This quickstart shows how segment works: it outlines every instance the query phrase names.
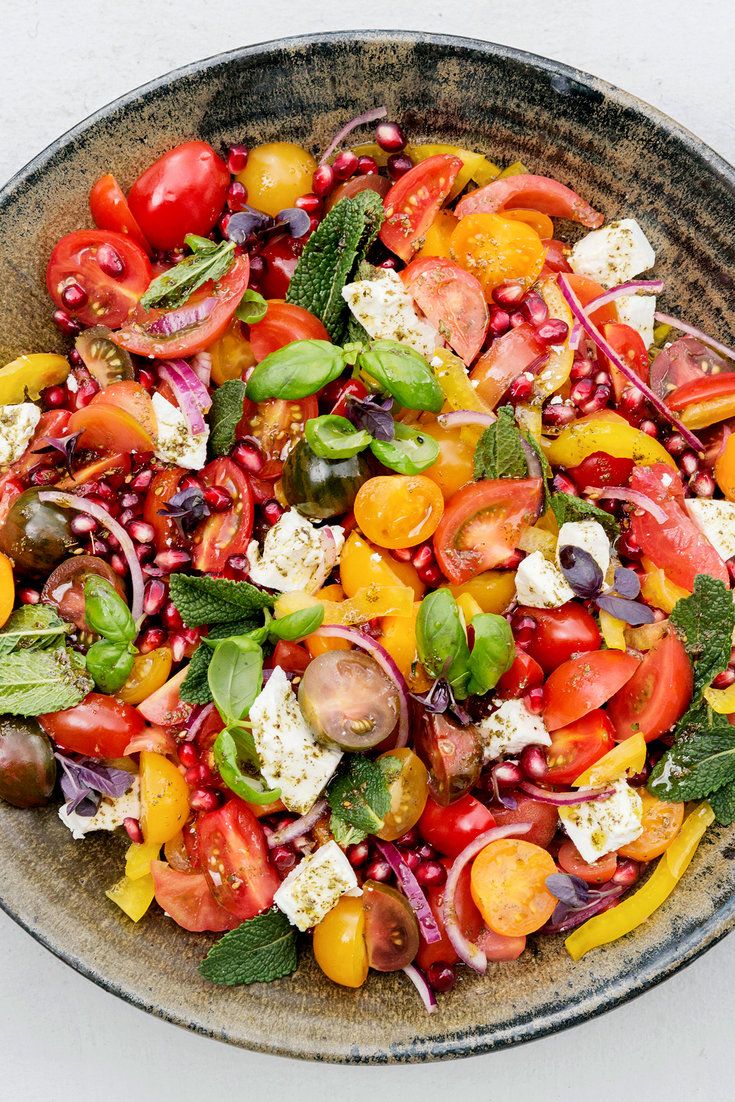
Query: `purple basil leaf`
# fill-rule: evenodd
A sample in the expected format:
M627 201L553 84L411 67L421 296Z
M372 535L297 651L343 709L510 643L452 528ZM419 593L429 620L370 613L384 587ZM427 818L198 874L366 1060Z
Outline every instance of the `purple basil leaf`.
M159 515L175 519L184 534L189 532L203 519L210 515L210 511L204 497L203 490L193 487L175 493L171 498L159 511Z
M574 908L585 905L590 900L590 890L588 886L581 878L564 873L555 873L546 878L545 883L549 892L563 904L569 907Z
M451 714L463 727L471 723L471 718L464 708L460 706L454 698L451 686L443 677L439 677L425 693L411 693L410 695L422 705L426 711L432 714Z
M592 599L599 593L603 584L603 576L601 568L594 558L587 552L580 548L568 545L559 549L559 563L562 571L567 581L577 596L583 599Z
M227 222L225 237L229 240L241 245L246 243L250 238L275 227L275 220L268 215L251 207L246 207L241 211L231 214Z
M49 454L54 452L58 452L62 455L66 469L71 476L72 474L72 463L75 456L77 446L79 439L82 434L82 429L65 437L45 437L47 444L43 447L33 449L35 454Z
M383 441L393 440L395 434L392 414L393 398L379 399L369 396L364 399L348 397L346 416L356 428L368 431L376 440Z
M276 217L276 222L279 227L285 229L292 238L300 238L306 235L310 229L311 221L310 217L306 211L300 208L293 207L285 209L279 212Z
M517 800L512 796L510 794L499 791L497 799L499 803L507 809L512 810L517 810L518 806Z
M604 892L590 891L589 903L585 906L573 908L560 903L554 911L550 920L543 928L542 933L562 933L574 929L592 917L608 909L610 900L619 897L627 890L625 886L620 885L608 891Z
M638 626L655 622L655 616L653 610L639 602L610 594L606 594L597 598L596 604L606 612L632 626Z
M640 581L638 576L634 570L618 566L615 570L613 587L619 596L624 598L633 599L637 598L640 592Z
M60 783L69 813L75 811L82 816L87 817L94 815L99 805L101 795L117 798L129 790L133 782L133 775L125 771L87 757L75 759L56 751L55 756L63 770Z

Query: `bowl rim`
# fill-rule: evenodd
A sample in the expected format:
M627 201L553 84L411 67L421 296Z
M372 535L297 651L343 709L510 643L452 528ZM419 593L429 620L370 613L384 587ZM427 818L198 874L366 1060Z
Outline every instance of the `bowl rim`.
M414 30L349 29L281 37L235 48L178 66L106 103L54 139L0 186L0 205L11 198L59 152L97 123L181 78L197 75L229 62L318 44L403 43L421 42L489 56L512 59L553 76L559 76L599 92L618 105L650 121L684 145L697 158L704 160L728 185L735 199L735 168L722 155L659 108L609 82L573 66L503 44L472 37ZM475 1026L449 1034L428 1035L393 1045L388 1055L355 1055L346 1044L322 1053L300 1049L284 1040L263 1042L253 1039L241 1045L247 1049L273 1055L346 1064L407 1063L467 1057L516 1046L561 1031L601 1015L636 998L691 964L726 936L735 924L735 894L684 940L670 943L668 953L661 954L635 985L609 993L599 1005L573 1004L555 1008L521 1035L507 1033L499 1038ZM94 964L65 948L62 939L51 935L16 913L0 894L0 909L53 955L104 990L147 1013L201 1035L239 1044L174 1010L167 1010L96 970Z

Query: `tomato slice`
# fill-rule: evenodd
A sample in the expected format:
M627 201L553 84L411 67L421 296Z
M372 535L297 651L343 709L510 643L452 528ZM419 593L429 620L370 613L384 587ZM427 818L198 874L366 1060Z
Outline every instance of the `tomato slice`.
M547 351L547 347L539 341L533 328L529 323L525 322L493 341L489 349L484 353L470 373L470 378L479 396L492 408L496 406L511 383L535 362L543 354Z
M639 659L622 651L604 650L581 655L563 663L550 675L545 687L544 721L549 731L553 732L575 722L606 702L628 682L639 667Z
M280 885L280 878L269 860L267 843L263 829L245 802L234 797L219 809L200 816L197 825L202 868L215 900L229 912L242 920L247 920L271 906L274 894Z
M199 525L194 534L193 541L194 547L193 564L196 569L206 573L217 573L222 571L231 556L245 553L252 535L254 512L253 496L248 477L231 459L221 458L209 463L202 472L201 479L206 487L219 486L229 493L232 503L226 511L213 514Z
M590 884L599 884L607 882L614 876L617 869L617 857L614 852L605 855L593 863L587 862L582 858L573 842L569 839L560 846L557 861L562 870L570 875L576 876Z
M649 371L649 364L647 348L639 332L628 325L621 323L607 323L603 328L604 337L621 359L631 367L638 377L647 382ZM608 361L608 366L610 371L616 398L619 401L623 391L631 385L628 379L622 376L618 369Z
M685 649L675 632L668 632L647 653L633 676L608 705L608 714L614 726L616 740L621 741L640 732L648 743L668 731L684 714L692 698L693 684L692 666Z
M434 549L440 568L451 582L459 584L480 573L505 562L516 548L521 532L537 518L542 504L542 483L540 479L500 479L479 481L462 489L450 499L434 536Z
M90 192L89 203L91 214L98 228L102 230L110 230L127 236L139 246L150 256L151 248L132 213L123 190L112 174L106 174L96 181Z
M118 452L113 452L89 463L75 470L73 475L67 475L54 485L56 489L68 491L74 491L86 483L103 479L121 479L130 473L131 461L131 455Z
M604 711L596 709L576 721L553 732L551 745L546 749L547 767L543 777L543 782L555 785L570 785L573 781L614 747L614 728Z
M400 275L407 290L423 313L461 359L468 365L474 360L483 345L488 325L488 310L481 284L474 276L448 259L427 257L414 260Z
M630 486L635 490L644 493L663 509L667 519L661 522L649 513L637 510L631 516L631 529L633 537L645 555L677 585L692 592L696 574L708 574L721 580L729 587L730 583L727 567L714 548L684 510L684 492L680 476L662 463L650 466L636 466L632 472Z
M71 416L68 427L70 432L82 431L80 442L82 447L116 452L153 451L156 431L156 419L152 401L148 393L138 382L124 381L112 384L95 396L89 405L78 410Z
M97 692L92 692L80 703L70 708L37 717L45 732L63 749L96 758L121 758L129 741L143 731L145 724L137 709L114 698Z
M173 310L146 310L138 305L122 329L115 334L115 342L121 347L142 356L162 359L188 357L214 343L227 329L248 285L250 265L248 255L240 255L229 270L216 284L209 282L197 291L184 305Z
M542 240L546 252L545 259L545 267L550 275L559 272L571 273L572 270L568 262L568 257L570 254L570 247L567 243L554 238ZM541 273L543 278L545 273Z
M534 622L534 630L528 642L524 644L527 653L536 660L547 674L575 655L599 649L601 642L601 635L595 618L579 603L571 601L557 609L539 609L521 606L516 612L519 617L530 617Z
M516 699L523 695L530 689L543 684L544 676L543 670L539 663L525 651L518 648L512 665L500 679L495 690L496 695L502 699Z
M185 723L191 713L193 706L180 698L179 689L187 673L188 668L184 667L149 696L138 707L138 711L150 724L163 727L180 729Z
M440 154L426 159L413 167L393 185L384 200L385 218L379 236L384 245L406 262L413 254L422 245L422 240L448 196L463 163L458 157L446 154Z
M471 794L467 793L447 806L440 805L430 794L418 824L418 831L424 839L446 856L454 858L474 839L495 825L495 819L490 811Z
M221 932L233 929L240 924L240 919L219 905L210 891L208 880L202 872L176 870L166 862L155 860L151 862L151 873L153 877L155 898L160 907L181 927L191 932Z
M145 251L129 237L107 230L78 230L61 238L54 248L48 262L46 277L48 291L55 304L83 324L88 326L103 325L116 329L123 324L151 281L151 267ZM63 296L65 289L75 285L85 294L78 306L69 306ZM113 265L119 267L119 274L110 274Z
M246 398L243 409L243 416L237 427L236 435L240 440L252 436L258 443L266 460L258 478L269 482L280 477L286 458L293 447L303 436L305 421L318 416L318 401L314 394L298 401L288 401L280 399L271 399L257 404Z
M176 519L165 514L164 507L171 499L177 491L186 471L179 468L161 470L155 474L146 494L143 511L143 519L154 528L154 541L157 552L183 548L187 542L185 535Z
M468 214L480 212L497 213L507 209L527 208L552 216L578 222L590 228L597 228L603 225L604 216L571 189L559 181L548 177L523 173L498 179L466 195L456 206L456 215L461 218Z
M330 336L320 320L303 307L277 300L271 300L264 318L259 322L250 326L249 333L250 343L257 362L262 361L267 355L296 340L314 339L330 341Z
M588 487L623 486L627 484L635 464L634 459L613 456L605 452L600 451L591 453L578 465L567 469L568 473L582 492Z
M523 835L524 839L539 846L546 847L550 844L556 833L558 826L558 811L553 805L536 800L519 792L512 792L517 804L516 808L511 809L500 805L492 807L492 813L498 826L522 822L531 823L531 829Z
M302 675L311 661L311 656L305 647L297 643L284 640L278 640L272 654L266 661L266 665L272 667L279 666L287 672Z
M728 373L701 377L684 383L678 387L666 397L666 405L675 410L683 410L692 404L735 395L735 371Z
M595 299L605 294L605 289L597 282L589 277L570 272L566 279L582 305L586 308ZM607 323L616 323L618 318L617 309L614 302L597 308L589 313L590 319L599 327Z

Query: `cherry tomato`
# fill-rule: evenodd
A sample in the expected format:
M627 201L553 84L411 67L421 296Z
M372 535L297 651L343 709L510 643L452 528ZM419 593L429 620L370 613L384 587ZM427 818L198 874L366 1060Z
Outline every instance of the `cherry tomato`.
M574 722L605 703L629 681L640 665L639 660L633 656L618 650L591 651L569 660L556 668L547 681L545 689L544 721L548 730L553 732Z
M464 593L469 594L477 603L483 612L492 612L498 614L505 613L515 598L515 574L511 571L498 570L483 572L461 583L448 586L457 599Z
M177 491L185 472L179 468L163 469L156 473L151 482L144 501L143 520L154 528L154 545L158 553L171 549L180 549L186 546L187 540L177 520L165 514L164 507L171 499Z
M423 720L415 734L415 750L429 768L429 791L438 804L447 806L459 798L477 783L482 765L482 747L478 729L472 724L463 727L451 720L446 715L425 713Z
M422 257L437 257L450 258L450 249L451 235L456 227L458 220L450 210L442 209L437 214L426 232L423 242L416 255Z
M459 958L445 930L443 915L444 891L443 887L431 888L426 892L427 899L442 936L438 942L430 944L421 939L416 961L424 971L432 964L439 962L454 964ZM482 917L472 897L469 864L459 876L454 897L455 910L459 927L462 932L471 942L476 943L480 937L483 930ZM450 868L452 862L445 862Z
M477 939L476 943L489 961L512 961L518 959L526 949L526 935L514 936L501 935L484 927Z
M424 471L425 476L432 479L439 486L446 501L473 479L474 467L474 448L463 437L461 428L443 428L437 424L427 422L427 430L439 445L439 455L435 463Z
M122 688L117 695L126 703L134 705L140 704L165 684L169 677L172 665L172 653L170 647L164 646L145 653L136 654L131 672Z
M359 489L354 502L354 513L358 526L367 538L381 547L392 549L414 546L425 541L433 535L440 523L444 509L444 501L440 490L432 480L421 475L411 476L393 475L375 477L367 480Z
M588 487L622 486L627 485L635 463L633 459L612 456L605 452L600 451L589 454L580 464L568 469L568 473L582 492Z
M141 809L140 823L145 842L161 845L171 839L181 830L189 816L189 790L183 775L171 760L159 753L144 750L140 754L140 787Z
M340 559L340 579L345 594L348 598L354 596L359 589L369 585L385 586L406 585L412 589L416 598L420 599L425 591L425 586L418 577L416 570L411 563L400 562L388 553L363 539L357 531L352 531L347 538Z
M480 398L486 402L489 408L495 408L512 382L532 365L539 356L546 352L546 347L539 341L533 328L528 322L523 323L492 342L490 348L481 357L470 373L470 378Z
M390 750L379 757L378 761L384 758L396 760L400 765L400 771L389 783L391 806L384 819L382 828L377 832L377 836L385 840L392 841L400 837L412 828L420 819L428 798L428 774L425 766L418 756L407 747Z
M478 211L498 212L508 208L520 208L536 210L551 216L579 222L591 228L597 228L603 224L603 215L592 208L586 201L564 184L553 178L523 173L500 178L466 195L457 206L456 211L459 217Z
M90 192L89 203L91 213L97 227L102 230L109 230L126 235L150 255L151 249L132 213L124 193L114 176L110 174L106 174L96 181Z
M258 210L274 216L282 210L293 206L297 198L310 192L313 174L317 166L313 156L299 145L289 142L271 142L255 146L249 150L246 166L237 174L237 178L247 189L249 203Z
M114 487L130 473L131 461L131 454L123 454L119 452L113 452L94 460L75 470L73 475L67 475L54 485L57 490L74 491L86 483L103 479L110 480Z
M281 300L285 298L292 278L306 242L306 238L296 239L285 234L280 234L273 237L260 247L257 254L264 264L255 281L257 288L268 300Z
M365 398L368 393L367 389L359 379L351 379L345 382L337 379L335 389L330 393L329 386L322 391L322 398L327 400L331 407L329 411L332 415L345 416L348 408L348 399L352 397L358 399Z
M64 620L72 623L81 631L89 631L85 616L84 582L91 576L95 575L104 579L114 587L120 596L124 598L124 587L122 581L109 564L101 558L91 555L75 555L65 560L53 570L45 582L41 595L42 603L54 606Z
M362 986L367 978L369 969L365 939L365 917L362 898L343 895L340 899L315 928L313 932L312 948L317 963L326 976L334 982L346 987L357 988Z
M375 173L371 173L363 176L356 176L338 185L325 201L325 212L327 213L340 201L345 198L351 198L365 190L373 190L384 199L392 186L390 180Z
M202 472L201 479L206 487L219 486L229 493L232 504L226 511L213 514L199 525L194 534L193 566L205 573L222 572L229 556L246 553L252 535L254 511L253 497L248 478L232 460L223 458L215 460L206 466Z
M221 337L228 327L248 285L250 269L248 255L240 255L226 274L215 284L209 282L195 292L183 306L169 311L136 307L126 324L115 336L115 342L129 351L142 356L161 359L186 358L206 348ZM164 316L170 336L157 332Z
M235 317L225 331L208 349L212 362L211 380L218 386L230 379L241 379L255 365L256 361L250 341L245 337L242 323Z
M554 860L546 850L524 839L505 838L492 842L479 853L472 864L471 879L472 896L487 926L497 933L507 936L522 936L536 931L548 921L558 902L546 886L546 878L557 871Z
M462 160L451 155L441 154L426 159L413 167L393 185L384 200L385 219L380 231L380 238L384 245L406 262L421 245L424 237L450 192L453 183L462 167Z
M597 623L592 615L578 602L569 602L557 609L539 609L520 606L516 615L533 619L535 625L530 640L523 647L547 674L575 655L598 649L601 644L601 637Z
M419 832L424 839L447 857L456 857L474 839L494 826L496 822L494 815L478 799L467 793L448 806L443 806L430 795L426 801L426 805L418 823Z
M155 445L156 425L155 411L149 393L138 383L131 380L112 384L95 396L89 404L73 413L68 424L69 432L81 431L80 444L85 448L107 450L112 452L153 451Z
M552 220L548 215L536 210L519 208L510 210L503 210L502 215L505 219L519 221L525 223L533 229L543 241L544 245L547 240L553 237L554 228Z
M575 876L590 884L602 884L612 879L617 869L617 857L615 853L609 853L592 863L587 862L582 858L572 840L568 840L561 845L557 859L559 865L563 871L570 875Z
M544 270L552 274L560 272L571 273L571 268L568 262L568 258L570 254L570 246L566 243L557 239L552 238L550 239L541 239L546 251Z
M568 282L583 307L587 307L593 300L605 294L605 289L597 282L589 277L570 272L567 277ZM616 323L618 318L617 309L613 301L588 313L590 319L599 327L607 323Z
M420 945L420 936L417 918L405 895L389 885L366 879L363 885L362 903L365 917L365 941L369 967L381 972L390 972L405 968L415 957Z
M434 258L421 258L413 261L400 275L404 285L422 312L462 360L469 365L479 352L484 342L488 321L488 311L481 285L475 277L448 259Z
M104 325L115 330L122 325L150 283L152 276L150 263L143 249L129 237L107 230L81 230L63 236L54 248L48 262L46 277L48 291L56 306L66 311L84 326ZM64 290L74 286L80 287L85 297L77 307L68 306L64 298ZM109 275L107 258L119 267L119 274Z
M607 323L603 328L604 337L621 359L644 381L648 382L649 364L647 348L639 332L628 325L621 323ZM628 379L622 376L617 368L608 363L613 383L616 399L619 400L624 390L631 385Z
M187 673L188 668L184 667L149 696L138 707L139 713L151 724L165 728L180 728L185 722L191 712L192 706L180 699L179 689Z
M735 433L730 433L716 459L714 469L716 481L724 496L729 501L735 501Z
M274 867L270 863L265 835L258 821L244 802L234 797L219 809L199 815L197 829L203 870L215 899L228 911L245 921L271 906L274 894L281 882Z
M544 678L544 673L538 662L525 651L518 648L512 665L501 677L495 689L496 695L502 699L516 699L522 696L530 689L542 685Z
M634 675L608 703L608 713L616 732L615 737L619 742L640 732L648 743L667 732L682 716L691 702L693 687L692 666L684 646L673 631L669 631L645 655Z
M266 664L270 662L272 667L279 666L288 672L296 674L303 674L312 657L303 645L283 640L278 640L271 656L266 660Z
M48 735L63 749L96 758L118 758L123 756L128 742L143 731L145 724L139 712L134 708L112 697L100 693L92 692L80 703L70 708L40 716L39 722Z
M536 519L541 508L542 483L539 478L485 480L476 482L459 491L449 502L434 535L434 547L437 560L444 574L455 584L463 582L506 561L515 549L522 531Z
M130 189L128 196L129 207L141 230L151 245L160 250L170 250L182 245L187 234L209 235L223 209L230 177L226 164L206 142L192 141L177 146L164 154L139 176Z
M577 777L606 754L614 746L614 729L605 712L597 709L568 725L553 732L551 745L546 749L547 768L543 778L544 783L564 786L574 783Z
M671 392L666 398L666 403L671 409L679 411L684 410L693 404L731 396L735 394L735 371L717 375L706 375L684 383Z
M545 848L549 845L557 832L558 824L558 815L557 808L547 803L543 803L519 792L512 793L517 805L513 810L500 805L492 807L492 814L498 826L523 822L531 822L531 829L523 836L526 841Z
M685 384L713 374L731 370L729 364L715 352L693 337L685 336L675 340L660 352L652 362L650 374L651 388L660 396L665 398L670 392Z
M510 220L496 214L474 213L461 218L451 237L450 255L463 268L476 276L489 302L496 287L509 281L517 281L530 286L538 277L544 264L544 248L538 234L529 226L521 222Z
M161 861L151 861L151 873L153 877L156 902L179 926L191 932L221 932L233 929L240 924L240 919L220 906L212 894L206 877L202 872L178 870Z
M638 790L643 803L642 817L643 833L633 841L621 848L618 852L621 856L634 860L648 862L661 855L677 835L683 822L685 807L684 803L661 801L644 788Z
M258 403L246 399L243 408L243 415L235 433L240 440L252 436L260 446L265 462L259 474L260 479L266 481L274 480L281 475L285 460L292 449L303 436L305 421L318 416L318 403L316 397L312 395L298 401L271 399ZM271 491L268 496L273 496Z
M256 361L259 362L271 353L294 341L312 339L330 341L330 336L320 320L301 306L278 301L269 301L265 317L259 322L250 326L250 341Z

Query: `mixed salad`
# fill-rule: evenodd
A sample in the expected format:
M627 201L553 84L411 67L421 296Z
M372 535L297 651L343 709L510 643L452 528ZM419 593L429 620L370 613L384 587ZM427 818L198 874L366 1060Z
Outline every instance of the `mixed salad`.
M735 604L735 352L686 322L657 312L654 248L633 216L610 221L564 183L453 145L411 144L381 107L346 124L319 160L288 140L230 148L225 158L203 141L188 141L161 156L125 191L107 174L89 194L94 227L64 235L48 258L47 286L68 354L29 352L0 369L0 798L21 809L62 801L57 814L76 839L120 828L130 839L123 867L99 870L110 901L137 923L154 904L186 931L219 933L200 969L213 983L244 984L281 978L297 968L297 943L308 935L318 965L333 982L358 989L370 973L404 970L431 1011L464 965L478 972L523 955L529 936L563 935L574 959L639 927L673 892L709 824L735 820ZM375 141L349 148L351 132L375 123Z

